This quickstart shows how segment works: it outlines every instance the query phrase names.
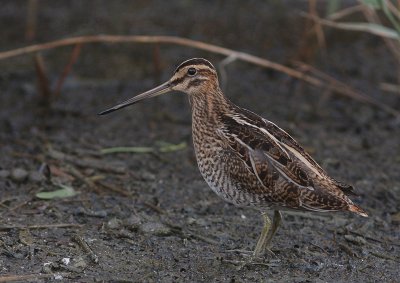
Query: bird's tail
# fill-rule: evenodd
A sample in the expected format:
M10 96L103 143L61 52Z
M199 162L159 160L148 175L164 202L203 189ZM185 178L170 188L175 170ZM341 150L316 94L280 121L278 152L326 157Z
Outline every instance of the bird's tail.
M364 217L368 217L368 215L365 210L364 210L358 206L353 204L349 204L348 210Z

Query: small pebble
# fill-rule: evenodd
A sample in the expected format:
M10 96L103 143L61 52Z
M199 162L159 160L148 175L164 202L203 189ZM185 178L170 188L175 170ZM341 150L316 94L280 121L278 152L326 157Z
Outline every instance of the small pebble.
M39 172L35 171L31 171L30 173L29 171L29 181L36 182L34 183L39 183L43 181L44 179L44 175Z
M70 261L70 258L62 258L61 261L64 265L69 265Z
M89 216L103 218L107 217L108 214L106 210L99 210L95 211L90 211L86 214Z
M12 170L11 175L11 179L16 182L22 182L26 180L28 176L28 172L25 170L21 168L16 168Z
M87 263L82 257L77 257L79 258L74 259L72 266L75 268L82 268L82 269L86 268L88 264Z
M141 226L141 230L142 232L158 236L166 236L171 234L171 229L165 225L161 223L157 222L147 222Z
M59 274L54 274L54 279L57 280L62 280L63 278L63 276Z
M187 220L187 224L190 225L197 224L195 225L203 226L207 226L208 223L204 219L200 218L196 219L192 217L189 217Z
M153 174L147 171L142 171L144 172L141 172L140 176L141 180L146 181L152 181L156 180L156 176Z
M55 269L59 268L59 265L55 263L51 262L47 262L43 264L42 272L47 274L52 273L52 270Z
M43 267L41 272L47 274L52 273L51 266L52 265L47 265L43 266Z
M128 229L133 230L137 230L141 224L142 221L141 218L135 215L132 215L124 221L124 224Z
M123 222L119 219L117 218L113 218L111 219L107 222L106 227L110 229L117 229L121 227L122 223Z
M195 224L196 223L196 219L192 217L189 217L187 220L187 224L190 225Z

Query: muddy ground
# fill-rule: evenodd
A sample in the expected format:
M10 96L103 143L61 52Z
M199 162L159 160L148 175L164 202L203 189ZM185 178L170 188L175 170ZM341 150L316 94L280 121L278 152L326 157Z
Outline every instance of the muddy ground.
M360 195L355 201L369 212L370 218L363 218L349 213L315 214L284 213L284 222L273 241L272 253L256 264L237 270L237 262L247 259L239 250L253 250L263 222L257 211L235 207L220 200L207 186L198 172L191 142L191 120L187 99L184 94L173 94L148 101L105 117L98 117L96 113L124 99L154 86L169 77L177 64L186 58L202 56L217 64L224 58L217 55L177 46L160 46L160 73L155 71L153 59L154 49L151 45L122 44L114 45L91 44L83 46L81 53L58 98L48 107L43 106L37 86L32 54L0 61L0 279L39 282L55 281L86 282L347 282L398 282L400 275L400 124L398 119L380 109L294 80L286 75L237 61L227 67L227 94L235 103L252 110L277 123L297 138L333 177L356 186ZM380 82L396 83L396 64L380 38L357 33L326 30L326 50L318 50L312 37L304 41L305 21L297 12L306 9L306 1L219 1L215 4L205 1L40 1L36 42L86 34L123 34L176 35L204 41L247 52L285 64L297 59L308 59L309 63L340 80L395 108L400 109L400 96L379 90ZM0 12L1 51L30 44L24 39L26 10L25 1L2 1ZM67 47L42 53L52 88L68 60L71 48ZM167 152L101 154L101 149L122 146L165 148L165 143L180 144L180 149ZM78 193L75 197L46 200L38 198L37 192L56 190L56 183L71 187Z

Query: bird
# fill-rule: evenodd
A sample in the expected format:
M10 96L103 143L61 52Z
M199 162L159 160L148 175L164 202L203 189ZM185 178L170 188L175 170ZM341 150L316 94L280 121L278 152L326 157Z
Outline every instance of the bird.
M102 116L149 98L173 91L183 92L188 95L191 108L193 145L199 170L202 176L211 189L224 200L237 206L254 208L260 211L264 221L263 227L252 256L258 258L264 255L269 247L282 219L281 211L293 210L317 212L349 211L368 218L367 212L353 202L349 197L356 195L354 188L333 178L304 150L302 146L285 131L272 122L250 111L236 105L225 96L220 87L216 69L208 60L201 58L192 58L181 63L168 81L152 89L127 100L99 113ZM273 221L268 215L268 211L273 211Z

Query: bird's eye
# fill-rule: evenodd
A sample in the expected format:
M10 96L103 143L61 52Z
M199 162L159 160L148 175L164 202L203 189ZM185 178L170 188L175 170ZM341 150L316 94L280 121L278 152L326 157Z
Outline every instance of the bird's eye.
M190 76L194 76L197 72L198 71L194 68L190 68L187 70L187 74Z

